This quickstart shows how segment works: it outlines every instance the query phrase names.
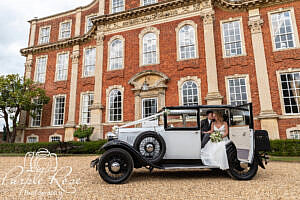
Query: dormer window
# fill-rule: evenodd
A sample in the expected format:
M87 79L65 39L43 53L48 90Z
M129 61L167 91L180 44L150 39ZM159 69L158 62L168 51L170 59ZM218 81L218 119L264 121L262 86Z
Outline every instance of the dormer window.
M41 27L40 29L39 40L39 44L44 44L49 43L50 37L50 26L46 26L48 27Z
M86 26L85 33L89 32L93 26L93 24L91 20L92 18L96 16L97 15L90 15L92 16L87 16L86 19Z
M60 25L59 39L66 39L71 37L71 21L65 21L67 22L62 22Z
M142 0L142 6L144 6L152 4L157 3L157 0Z
M125 3L124 1L126 0L111 0L111 13L115 13L120 12L125 10Z

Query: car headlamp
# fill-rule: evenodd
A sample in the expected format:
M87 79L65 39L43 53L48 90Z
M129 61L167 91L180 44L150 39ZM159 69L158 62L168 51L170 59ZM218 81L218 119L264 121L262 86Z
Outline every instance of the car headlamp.
M107 136L107 140L110 141L118 138L116 134L111 132L108 132L106 136Z

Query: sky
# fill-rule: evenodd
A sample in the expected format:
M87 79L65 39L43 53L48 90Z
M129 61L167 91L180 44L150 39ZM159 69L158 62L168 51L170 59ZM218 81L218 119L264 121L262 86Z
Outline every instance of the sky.
M30 24L27 22L35 17L39 18L55 14L76 8L80 6L86 6L94 0L0 0L0 75L4 75L14 73L18 73L24 76L24 69L25 57L21 56L20 49L28 46L28 42L29 36ZM4 121L0 119L0 127L2 127ZM1 132L2 128L0 128Z
M25 57L21 56L20 51L21 48L27 47L28 43L30 24L27 22L35 17L39 18L55 14L61 12L76 8L80 6L86 6L94 0L0 0L0 68L0 75L14 73L18 73L22 75L24 74L24 69Z

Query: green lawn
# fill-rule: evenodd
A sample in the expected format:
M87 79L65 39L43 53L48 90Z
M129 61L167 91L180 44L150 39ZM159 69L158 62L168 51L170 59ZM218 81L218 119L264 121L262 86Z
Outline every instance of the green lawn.
M270 156L270 160L273 161L277 161L292 162L300 162L300 157L295 156L295 157L278 156Z

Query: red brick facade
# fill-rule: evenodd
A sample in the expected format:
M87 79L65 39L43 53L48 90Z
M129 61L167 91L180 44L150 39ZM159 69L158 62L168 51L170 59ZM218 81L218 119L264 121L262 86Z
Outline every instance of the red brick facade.
M217 82L220 95L223 96L222 104L227 104L226 77L238 74L248 74L256 130L261 128L261 120L270 118L259 117L263 109L260 104L260 96L256 70L254 49L251 30L249 26L249 11L235 6L228 8L230 6L219 4L217 0L214 6L209 6L210 10L214 11L213 18L214 44L205 44L205 26L202 12L208 9L206 3L197 13L185 14L184 12L175 16L165 17L161 20L153 21L152 25L150 19L143 24L133 24L123 29L119 27L103 31L99 28L110 22L99 15L95 18L93 30L85 35L86 16L101 12L99 1L96 0L88 6L46 18L31 21L31 27L36 23L35 33L31 32L29 38L34 34L34 45L22 50L22 54L26 56L31 68L26 67L26 72L30 71L30 78L34 78L37 56L48 55L45 83L40 86L46 90L52 101L43 107L41 127L35 128L30 127L29 116L27 116L26 125L23 137L25 143L27 137L33 134L39 136L39 141L49 141L49 136L55 134L61 135L64 141L66 127L52 127L51 120L53 113L53 95L66 94L64 124L68 123L72 68L72 58L73 46L79 45L79 52L77 80L75 104L75 125L80 124L80 111L81 93L96 90L95 82L96 76L83 78L83 70L84 48L97 45L96 36L99 32L104 33L102 61L103 72L101 77L102 81L101 110L102 114L101 137L118 123L108 123L107 118L107 101L106 90L111 86L118 85L124 87L123 100L123 120L120 124L135 120L135 94L133 90L133 86L128 83L130 79L140 72L148 70L156 71L165 74L169 79L165 93L165 106L179 106L178 82L182 77L195 76L202 81L199 87L201 94L201 104L207 104L208 87L207 70L205 45L215 45L215 56L218 81ZM287 138L286 129L296 127L300 122L299 115L290 116L282 112L281 96L276 71L291 68L300 68L300 49L296 48L274 51L272 47L272 38L269 23L268 12L283 8L293 8L296 21L297 31L300 32L300 3L296 1L287 3L276 4L269 1L263 2L255 1L255 6L248 9L258 9L263 23L261 27L268 77L270 85L270 91L272 107L275 114L271 119L278 122L279 138L283 139ZM125 1L125 12L110 14L110 0L100 1L100 3L105 2L104 14L116 21L125 21L130 12L134 12L136 16L129 16L133 19L141 16L154 15L161 12L160 9L176 9L180 7L200 5L198 1L192 1L188 3L176 4L174 0L167 5L168 1L158 0L157 4L150 5L148 11L137 11L144 8L140 5L140 0ZM223 58L221 21L231 19L242 18L242 26L246 55ZM176 27L182 22L192 20L197 26L197 32L198 58L178 61L177 56ZM147 27L154 27L160 31L159 40L160 64L146 66L140 66L140 45L139 34ZM108 50L109 40L116 35L122 36L125 40L124 63L123 69L108 72ZM66 81L55 81L57 53L64 51L69 52L68 76ZM64 41L58 41L60 23L68 19L72 19L71 38ZM38 45L40 27L51 25L50 44ZM80 29L80 36L75 36L76 28ZM100 56L97 47L97 56ZM76 25L79 20L80 27ZM295 32L295 38L299 35ZM114 15L121 16L113 18ZM28 59L31 54L32 58Z

